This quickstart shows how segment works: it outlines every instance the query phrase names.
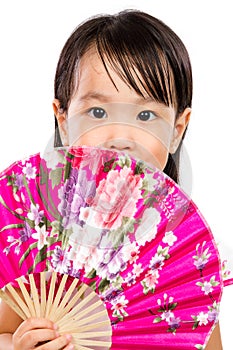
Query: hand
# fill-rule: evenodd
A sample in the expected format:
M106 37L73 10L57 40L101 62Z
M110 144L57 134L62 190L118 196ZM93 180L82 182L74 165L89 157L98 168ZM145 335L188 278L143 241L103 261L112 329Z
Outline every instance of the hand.
M23 322L17 329L13 335L12 339L13 345L13 350L30 350L34 349L41 350L59 350L61 349L66 350L70 350L75 349L71 342L72 338L70 335L66 335L60 336L53 322L43 318L30 318Z

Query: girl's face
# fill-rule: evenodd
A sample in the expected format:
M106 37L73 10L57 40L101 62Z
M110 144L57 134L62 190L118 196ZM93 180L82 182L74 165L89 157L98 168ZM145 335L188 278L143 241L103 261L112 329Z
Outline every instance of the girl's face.
M81 146L83 145L104 147L123 151L152 164L163 170L166 164L169 152L174 153L179 144L188 122L191 110L187 109L175 120L176 112L173 107L168 107L154 100L145 93L145 97L140 96L119 77L109 65L108 70L112 80L107 73L97 53L93 50L89 50L80 61L78 71L78 85L76 91L71 100L69 106L67 113L59 111L59 100L54 100L53 105L54 111L57 118L63 145L74 145Z

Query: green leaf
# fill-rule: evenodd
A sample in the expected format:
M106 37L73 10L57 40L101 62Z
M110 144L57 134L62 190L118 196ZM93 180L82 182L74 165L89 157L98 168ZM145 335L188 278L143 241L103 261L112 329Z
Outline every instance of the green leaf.
M107 289L110 284L110 281L106 278L102 280L99 285L98 289L100 293L102 293Z
M29 246L29 247L22 256L19 262L19 267L21 268L22 265L24 261L28 257L30 253L33 249L37 248L37 242L34 243Z
M200 322L196 321L193 326L192 329L193 330L194 330L198 327L199 323Z
M86 276L87 278L92 279L96 277L96 270L93 268Z
M176 308L177 304L178 303L174 303L169 306L169 310L174 310Z
M61 183L62 179L62 170L63 172L62 168L57 168L53 170L52 169L50 173L49 174L49 178L51 179L52 183L52 188L53 190L55 186L57 186Z
M11 225L7 225L3 227L0 231L0 232L4 232L2 231L10 229L15 228L24 228L24 224L9 224Z
M54 252L53 250L47 251L47 246L44 246L37 254L34 260L34 262L30 269L29 268L28 273L31 273L33 270L37 265L38 264L42 262L52 255Z

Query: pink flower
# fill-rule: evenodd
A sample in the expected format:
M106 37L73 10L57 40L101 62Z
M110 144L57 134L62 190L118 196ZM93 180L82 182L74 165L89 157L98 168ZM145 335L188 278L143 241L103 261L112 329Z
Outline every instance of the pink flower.
M156 285L158 282L159 274L157 270L155 270L155 272L154 270L152 274L152 271L147 274L144 279L145 286L149 289L154 289Z
M95 198L91 204L90 212L92 212L91 216L95 223L96 227L108 229L118 229L122 224L123 217L132 218L138 209L136 205L141 196L142 178L138 175L134 175L131 169L125 166L120 170L112 170L108 172L107 178L101 180L97 189ZM86 217L88 218L90 213L85 213ZM82 219L85 219L84 214Z

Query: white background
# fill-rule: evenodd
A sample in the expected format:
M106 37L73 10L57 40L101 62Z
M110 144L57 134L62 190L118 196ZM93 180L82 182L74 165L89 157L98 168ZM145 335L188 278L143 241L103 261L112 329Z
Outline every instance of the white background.
M232 120L233 44L232 35L233 29L231 1L224 0L220 1L208 0L203 1L167 0L102 1L44 0L37 1L25 0L1 1L0 10L0 171L16 160L43 150L53 133L54 122L51 103L53 98L53 82L58 56L66 40L75 27L82 21L91 16L100 13L113 13L126 8L136 8L148 12L164 21L180 36L189 51L193 68L194 86L193 111L185 145L192 169L192 184L190 194L205 217L217 239L225 242L225 250L233 255L232 211L233 186L231 173L232 165L232 135L233 127ZM233 287L226 290L223 300L221 320L224 350L231 350L231 316L233 309L232 303Z

